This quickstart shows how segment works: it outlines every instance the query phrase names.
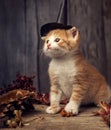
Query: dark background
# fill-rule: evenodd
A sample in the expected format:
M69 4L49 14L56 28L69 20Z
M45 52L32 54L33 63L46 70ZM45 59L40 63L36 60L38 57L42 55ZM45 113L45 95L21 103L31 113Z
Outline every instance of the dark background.
M40 35L40 27L44 24L50 22L60 22L78 27L81 33L81 49L84 55L89 61L92 64L105 76L109 84L111 85L111 0L0 0L0 87L6 87L13 80L18 72L22 74L27 76L36 75L34 83L38 90L42 92L47 92L49 89L49 81L47 71L49 59L44 56L42 52L42 47L43 43L41 42Z

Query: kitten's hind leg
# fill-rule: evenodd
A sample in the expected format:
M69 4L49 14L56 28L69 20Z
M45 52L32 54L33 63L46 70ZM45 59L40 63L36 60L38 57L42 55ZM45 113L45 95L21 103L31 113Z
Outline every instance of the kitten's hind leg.
M47 113L51 114L55 114L59 112L61 110L60 103L62 93L61 90L60 90L54 86L51 87L50 98L50 105L46 110Z
M102 84L104 85L101 85L99 90L95 97L95 100L94 102L97 106L98 104L98 103L102 101L107 103L111 103L111 90L109 86Z

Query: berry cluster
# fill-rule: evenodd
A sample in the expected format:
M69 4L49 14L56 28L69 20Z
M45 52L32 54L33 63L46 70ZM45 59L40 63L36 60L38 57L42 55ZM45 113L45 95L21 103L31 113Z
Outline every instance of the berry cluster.
M29 77L18 74L17 73L16 77L15 81L14 79L12 83L7 86L9 87L4 88L0 88L0 95L1 95L8 92L9 91L17 89L22 89L31 91L35 91L36 90L34 86L33 85L33 79L36 77L34 76Z

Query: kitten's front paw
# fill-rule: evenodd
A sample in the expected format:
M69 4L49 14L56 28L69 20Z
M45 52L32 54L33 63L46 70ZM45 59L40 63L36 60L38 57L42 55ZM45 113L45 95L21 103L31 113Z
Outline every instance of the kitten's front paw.
M59 106L50 106L46 109L46 113L52 114L56 114L57 113L61 110L61 107Z
M78 107L79 107L77 103L73 102L69 102L65 107L65 111L68 113L72 113L73 115L77 115L78 113Z

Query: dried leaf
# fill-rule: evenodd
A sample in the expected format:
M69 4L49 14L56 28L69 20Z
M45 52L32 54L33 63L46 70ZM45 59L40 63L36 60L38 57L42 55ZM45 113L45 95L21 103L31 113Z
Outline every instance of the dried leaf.
M110 113L111 105L105 102L101 101L100 101L98 105L100 108L97 112L94 113L94 115L100 115L108 125L109 127L110 125Z
M64 107L61 111L61 115L64 117L70 117L74 115L72 114L74 113L70 112L69 113L64 110Z

